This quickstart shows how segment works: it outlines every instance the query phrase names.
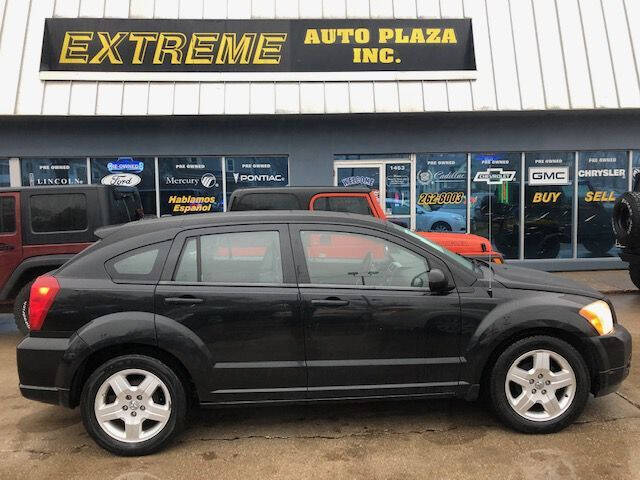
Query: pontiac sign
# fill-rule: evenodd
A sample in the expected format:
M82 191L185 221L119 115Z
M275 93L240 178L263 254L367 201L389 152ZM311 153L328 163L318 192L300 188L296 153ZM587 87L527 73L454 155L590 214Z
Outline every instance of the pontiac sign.
M41 60L41 79L133 80L208 80L242 81L311 80L442 79L474 78L476 70L471 19L371 20L167 20L56 18L46 19Z

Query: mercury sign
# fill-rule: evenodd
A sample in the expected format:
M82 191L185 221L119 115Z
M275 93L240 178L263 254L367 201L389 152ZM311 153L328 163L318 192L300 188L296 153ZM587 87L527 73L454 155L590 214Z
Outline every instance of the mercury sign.
M569 185L569 167L567 166L549 167L535 166L528 169L528 181L530 186L543 185Z
M137 185L141 182L141 178L137 175L128 173L116 173L105 176L101 180L102 185L125 186L132 187Z

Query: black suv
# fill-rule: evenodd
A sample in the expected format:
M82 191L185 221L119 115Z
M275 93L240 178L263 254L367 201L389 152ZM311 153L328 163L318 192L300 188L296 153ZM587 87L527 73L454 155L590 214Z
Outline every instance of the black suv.
M613 391L630 372L631 336L616 320L611 304L599 292L543 272L467 260L397 225L363 216L325 212L259 211L150 220L99 230L101 240L53 273L36 279L30 299L31 334L18 345L17 356L21 392L26 398L80 408L87 432L105 449L121 455L147 454L161 447L182 428L189 405L221 405L389 398L458 397L473 401L484 388L501 420L522 432L557 432L578 418L590 393L601 396Z

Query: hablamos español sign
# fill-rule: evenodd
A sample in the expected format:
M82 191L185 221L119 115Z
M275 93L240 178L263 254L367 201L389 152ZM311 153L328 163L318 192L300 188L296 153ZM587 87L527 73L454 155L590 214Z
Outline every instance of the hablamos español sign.
M217 80L224 81L311 81L463 79L475 78L476 69L471 19L377 20L193 20L56 18L46 20L42 51L40 74L42 79L54 79L169 81Z

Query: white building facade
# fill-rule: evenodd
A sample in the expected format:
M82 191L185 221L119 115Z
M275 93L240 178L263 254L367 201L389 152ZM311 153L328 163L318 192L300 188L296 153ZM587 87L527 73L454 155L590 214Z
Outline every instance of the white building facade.
M382 204L390 216L412 228L478 233L487 237L491 223L492 241L508 258L547 268L609 268L620 265L609 222L614 199L630 188L636 164L640 166L640 29L640 2L629 0L0 0L0 184L6 186L96 183L116 174L134 175L148 215L188 214L191 194L209 197L207 212L223 211L230 193L240 186L366 184L379 191ZM405 71L401 69L351 72L331 71L269 75L250 70L227 75L199 72L53 71L44 68L45 19L145 19L180 28L191 20L244 19L251 21L291 20L293 25L302 20L345 20L355 28L366 20L387 21L391 28L439 19L444 30L449 20L471 19L471 54L476 68L464 71L444 70ZM205 173L216 177L207 188L202 179Z

